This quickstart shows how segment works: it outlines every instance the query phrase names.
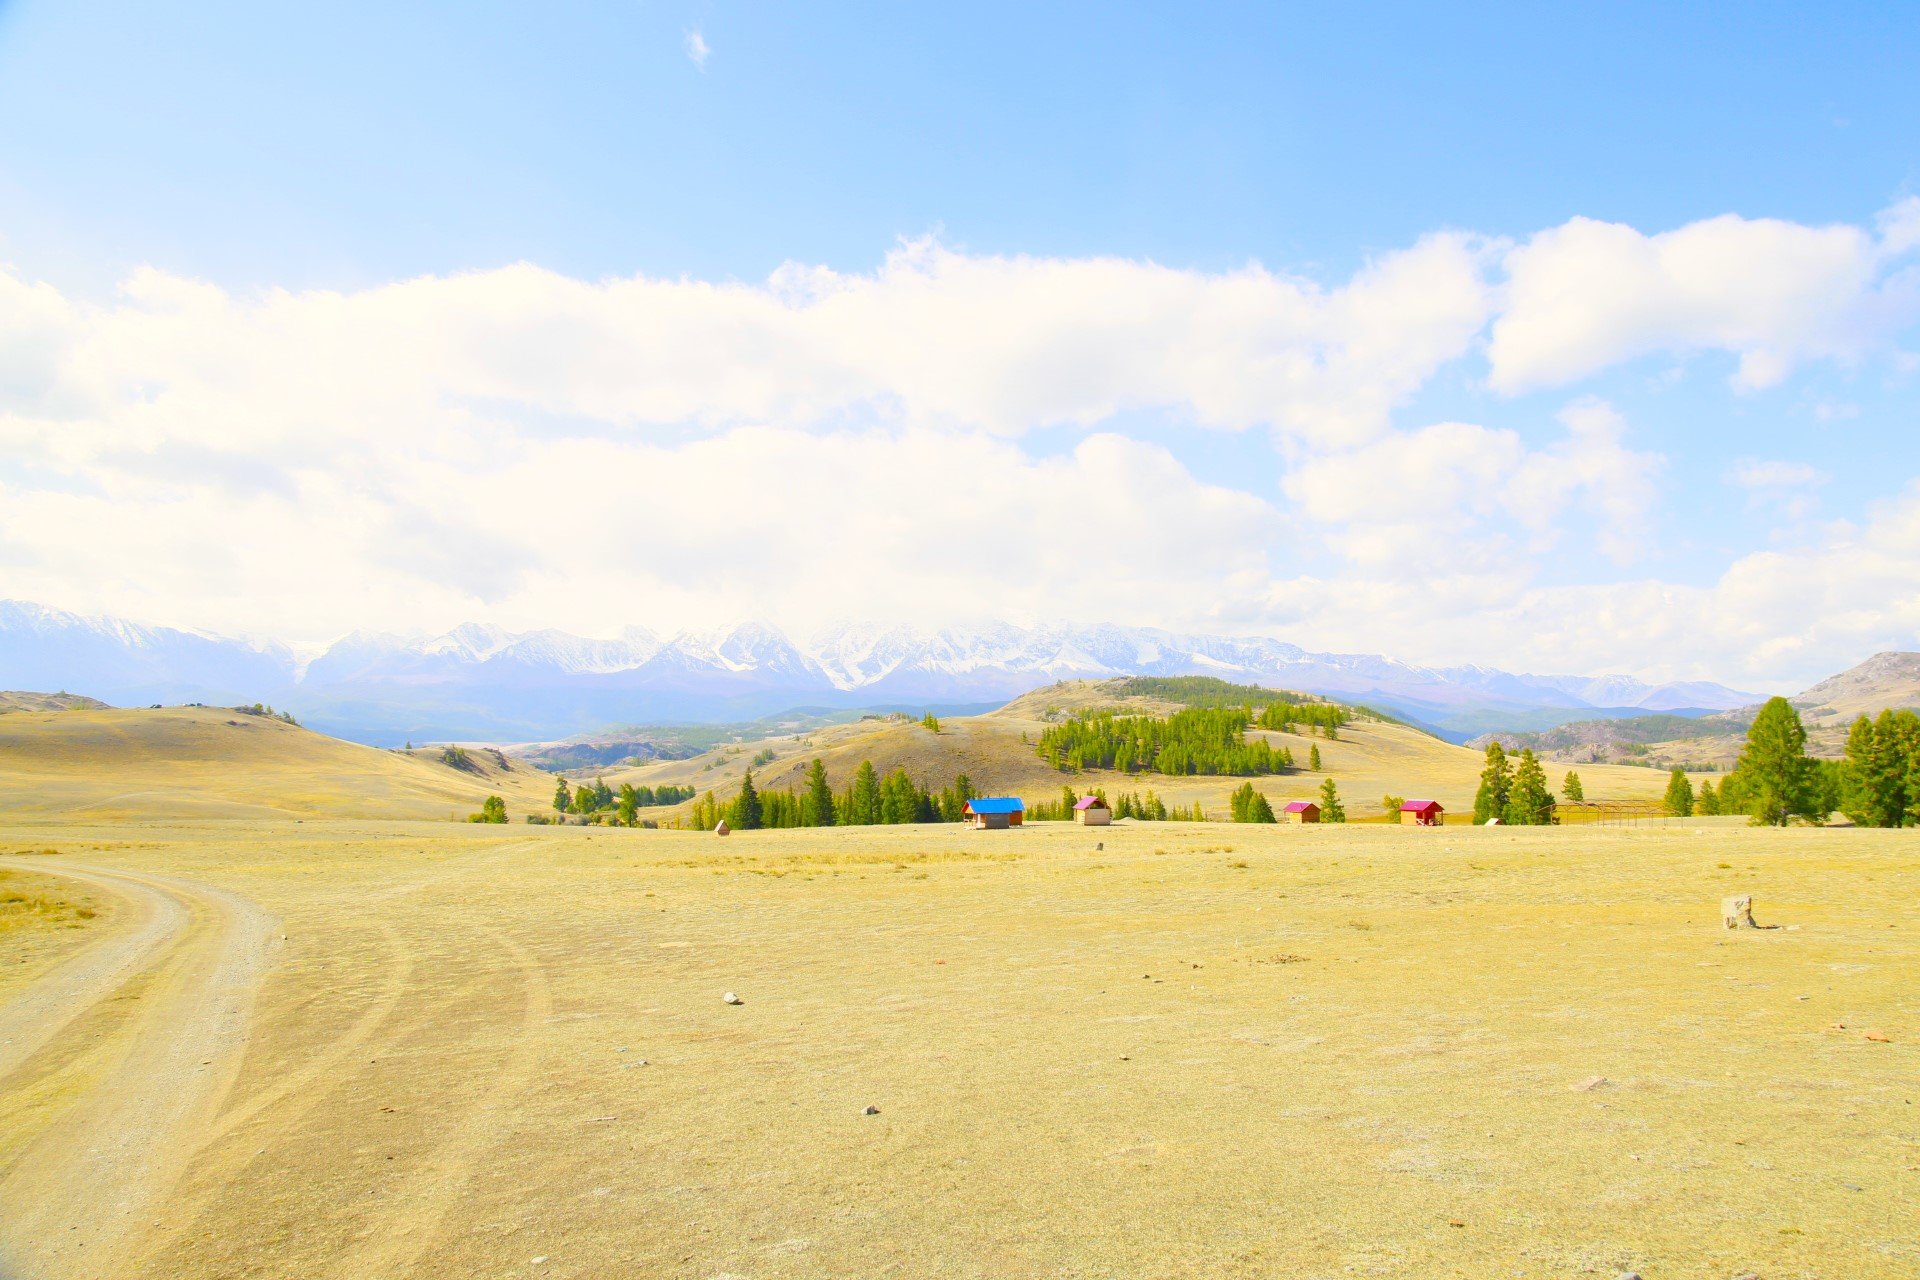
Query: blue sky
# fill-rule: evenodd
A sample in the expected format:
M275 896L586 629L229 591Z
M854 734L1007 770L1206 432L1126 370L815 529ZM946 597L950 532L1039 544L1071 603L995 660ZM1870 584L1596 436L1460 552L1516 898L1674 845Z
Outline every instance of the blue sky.
M16 1L0 5L0 325L13 353L0 359L0 595L311 641L363 626L436 629L470 617L607 633L630 621L663 630L757 612L798 630L842 616L937 624L964 611L1273 632L1310 646L1380 649L1400 657L1792 684L1885 647L1920 645L1920 538L1913 537L1920 237L1920 17L1886 6L1360 8L1053 6L454 5L154 6ZM604 510L553 482L559 462L630 497ZM1085 504L1087 535L1046 505L1064 488ZM1400 281L1363 304L1345 292L1384 269ZM963 480L995 469L1015 478L989 499ZM794 558L796 538L852 576ZM864 297L845 325L824 298Z

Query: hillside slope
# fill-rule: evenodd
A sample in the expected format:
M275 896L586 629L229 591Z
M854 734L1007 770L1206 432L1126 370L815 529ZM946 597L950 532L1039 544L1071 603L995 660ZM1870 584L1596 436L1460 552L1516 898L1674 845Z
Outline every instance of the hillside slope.
M1756 706L1684 720L1669 716L1647 716L1615 721L1584 721L1541 732L1488 734L1473 740L1473 745L1496 739L1511 748L1524 745L1558 760L1582 761L1632 759L1659 767L1712 765L1723 770L1731 768L1739 756ZM1808 752L1816 757L1837 758L1844 753L1847 731L1858 715L1874 716L1885 709L1920 708L1920 653L1886 651L1816 684L1789 699L1800 712L1808 734Z
M92 698L63 692L51 693L24 691L0 691L0 714L21 711L102 710L109 709L109 704Z
M514 816L549 803L553 779L527 765L475 751L471 769L451 768L426 751L412 756L348 743L268 717L219 708L179 707L147 710L18 711L0 717L0 809L16 817L230 817L319 816L369 818L464 818L489 793L502 794Z
M1860 714L1873 715L1886 708L1920 708L1920 652L1881 652L1852 668L1821 681L1792 699L1810 725L1848 724Z
M943 720L938 735L907 717L879 718L710 751L692 759L607 771L608 784L690 784L723 799L732 795L754 757L770 750L773 759L755 767L756 786L775 789L798 788L812 757L821 758L836 791L846 786L863 759L884 773L898 767L936 791L965 771L978 793L1019 795L1031 801L1055 799L1065 785L1083 793L1099 787L1109 793L1154 791L1170 805L1201 804L1210 816L1226 816L1229 794L1247 779L1217 776L1179 777L1091 770L1073 776L1052 769L1031 745L1049 725L1082 710L1106 707L1161 715L1178 708L1163 701L1117 696L1122 681L1068 681L1034 691L989 714ZM1410 727L1384 721L1360 721L1345 727L1334 741L1297 734L1263 733L1276 746L1289 746L1302 767L1316 745L1321 753L1323 770L1255 778L1255 785L1275 803L1314 796L1326 776L1333 776L1353 818L1376 816L1383 794L1437 799L1451 811L1470 810L1483 756ZM1586 794L1592 800L1653 800L1663 791L1666 778L1644 768L1600 765L1581 768Z

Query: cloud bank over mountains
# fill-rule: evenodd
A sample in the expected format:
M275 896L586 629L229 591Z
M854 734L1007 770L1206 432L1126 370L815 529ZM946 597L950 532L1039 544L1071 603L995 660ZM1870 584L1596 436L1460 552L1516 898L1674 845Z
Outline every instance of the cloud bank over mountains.
M145 268L104 301L0 272L0 584L8 594L88 610L324 643L353 628L437 630L473 617L611 636L639 616L700 625L759 614L800 630L874 612L925 628L990 616L1041 622L1093 618L1403 654L1421 661L1764 680L1821 674L1920 634L1920 493L1910 490L1798 542L1734 553L1705 584L1635 576L1668 469L1659 447L1583 382L1648 355L1720 354L1732 363L1729 395L1751 395L1815 364L1910 377L1917 363L1901 346L1920 321L1920 199L1905 198L1866 226L1814 226L1726 215L1655 233L1580 217L1517 241L1440 231L1329 284L1255 265L1209 273L1129 259L980 256L927 239L903 244L867 274L790 264L760 282L570 278L526 264L343 291L237 293ZM1409 404L1439 379L1461 379L1494 395L1563 394L1529 432L1465 421L1404 423ZM1538 566L1573 536L1589 537L1618 568L1610 581L1559 586ZM1265 461L1245 468L1209 463L1207 442L1250 433ZM1753 458L1742 484L1779 487L1792 466Z
M799 707L988 706L1062 679L1201 674L1373 703L1463 737L1490 727L1537 727L1601 709L1716 710L1747 704L1754 696L1702 681L1653 685L1630 676L1518 676L1489 667L1427 668L1376 655L1314 653L1283 642L1099 625L1027 628L1004 624L926 630L887 624L839 625L797 642L764 622L665 636L634 626L615 638L594 640L553 629L524 633L467 623L435 637L356 632L303 661L288 648L68 613L22 602L0 601L0 686L79 690L122 704L153 701L270 702L327 731L387 746L411 739L477 738L501 741L559 737L625 723L744 720Z

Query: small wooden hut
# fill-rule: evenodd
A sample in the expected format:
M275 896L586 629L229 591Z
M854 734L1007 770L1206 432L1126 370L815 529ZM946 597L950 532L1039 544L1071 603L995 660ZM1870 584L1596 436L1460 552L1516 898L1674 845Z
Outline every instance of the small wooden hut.
M1400 822L1404 825L1427 826L1438 826L1444 824L1444 808L1435 800L1407 800L1402 805L1400 811Z
M1079 800L1074 807L1074 820L1081 825L1090 826L1102 826L1111 824L1112 817L1111 810L1106 801L1098 796L1090 795Z
M1283 810L1285 821L1293 824L1319 823L1321 819L1321 809L1315 802L1295 800L1286 804Z
M1019 797L977 797L968 801L965 807L964 814L967 825L975 829L1003 829L1023 825L1024 803Z

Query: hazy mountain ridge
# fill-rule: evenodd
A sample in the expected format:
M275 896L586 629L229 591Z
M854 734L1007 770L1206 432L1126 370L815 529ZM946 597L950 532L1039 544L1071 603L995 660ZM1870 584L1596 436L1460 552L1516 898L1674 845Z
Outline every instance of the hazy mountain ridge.
M1021 627L1003 623L931 630L861 623L838 627L800 644L765 622L661 638L636 627L613 639L590 639L555 630L516 633L477 623L425 638L357 631L304 664L287 648L0 601L0 685L80 689L114 702L273 702L332 732L378 743L435 738L537 739L638 722L748 720L800 705L973 704L1006 700L1055 679L1204 674L1370 702L1459 736L1492 718L1573 719L1599 709L1720 710L1752 703L1754 696L1705 683L1650 684L1629 676L1536 676L1477 666L1430 669L1379 655L1317 653L1271 638L1214 636L1110 625Z

